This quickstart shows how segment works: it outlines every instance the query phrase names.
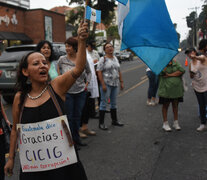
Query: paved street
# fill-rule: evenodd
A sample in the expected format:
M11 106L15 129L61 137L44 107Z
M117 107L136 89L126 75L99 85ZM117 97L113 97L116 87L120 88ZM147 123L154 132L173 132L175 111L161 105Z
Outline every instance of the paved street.
M97 137L90 137L84 140L88 145L79 151L80 158L83 163L89 180L202 180L207 179L207 147L206 142L207 136L207 132L199 133L195 131L199 124L198 113L198 107L195 95L191 86L187 67L185 67L186 73L184 76L188 86L188 91L185 92L184 101L179 107L179 119L182 130L178 132L174 131L167 133L162 131L162 121L161 106L157 105L153 107L146 106L148 82L145 73L145 66L141 61L136 60L128 62L123 62L121 65L125 86L125 90L120 93L118 99L118 114L119 120L125 123L125 127L112 127L111 122L110 115L106 113L106 123L109 127L109 131L102 131L98 129L98 119L91 119L89 123L90 128L97 132ZM17 176L19 168L19 164L17 159L14 176L5 180L18 180ZM177 60L184 66L185 56L181 53L177 56ZM170 107L168 115L170 124L173 122L172 110ZM10 118L11 107L7 105L7 113Z

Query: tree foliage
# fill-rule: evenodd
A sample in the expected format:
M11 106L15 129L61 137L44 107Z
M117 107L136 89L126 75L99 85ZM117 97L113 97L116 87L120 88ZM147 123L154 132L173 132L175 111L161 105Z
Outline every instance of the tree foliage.
M204 4L202 7L202 10L200 14L198 15L196 11L191 12L186 18L186 21L189 28L190 28L189 33L187 40L187 44L190 46L194 46L197 45L192 43L198 41L197 38L197 34L198 30L201 30L202 34L203 32L203 36L204 38L206 34L207 36L207 5ZM207 3L207 0L203 0L204 3Z
M189 16L186 17L187 26L190 28L193 28L196 20L196 12L194 11L190 13Z
M207 5L203 5L203 7L202 11L199 16L198 21L198 26L200 30L201 28L201 31L205 34L207 34L207 21L206 23L207 17Z
M98 10L101 10L101 15L102 23L103 23L107 26L109 26L114 18L114 9L116 6L116 0L91 0L89 4L89 6ZM85 0L70 0L69 3L69 5L76 3L80 5L84 5Z
M66 14L67 18L67 23L69 23L73 25L75 27L73 32L73 36L76 36L77 34L77 30L80 23L83 19L84 13L84 8L83 6L79 6L75 8L70 11Z
M116 4L116 0L90 0L89 2L89 6L98 10L101 10L101 19L102 23L106 26L106 28L110 27L114 19L115 15L114 8L115 10ZM77 8L75 8L67 14L66 13L67 18L67 22L73 25L75 28L73 32L73 35L76 36L77 34L77 29L81 20L83 20L84 8L84 6L85 0L70 0L69 3L69 5L73 4L75 3L79 5ZM94 41L95 39L96 34L95 33L97 23L92 23L93 25L92 29L90 32L88 40L90 41ZM118 30L117 33L113 33L113 36L109 36L113 39L115 38L113 37L118 37ZM66 1L68 2L67 0Z
M177 34L178 40L180 43L180 33L177 32L177 23L175 23L173 24Z
M116 26L110 26L107 30L107 36L114 40L115 39L120 39L118 31L118 27Z

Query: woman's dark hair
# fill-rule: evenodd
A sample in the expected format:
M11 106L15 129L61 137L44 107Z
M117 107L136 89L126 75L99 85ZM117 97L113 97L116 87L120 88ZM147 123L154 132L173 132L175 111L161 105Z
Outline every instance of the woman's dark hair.
M95 49L95 42L90 41L88 42L87 43L87 47L90 46L91 46L92 49Z
M73 48L77 53L78 47L78 43L77 39L73 38L75 37L71 37L67 39L66 38L65 44L67 44L73 47Z
M23 57L20 62L19 65L17 73L17 79L16 83L15 88L17 92L19 91L21 92L20 101L19 107L21 111L22 104L23 105L26 94L30 92L31 90L31 83L28 83L28 77L24 76L24 74L22 72L23 69L27 69L28 67L28 57L32 54L37 52L32 51L34 52L30 52Z
M41 40L37 45L35 49L36 52L41 52L41 48L45 45L43 44L48 44L51 50L51 57L50 55L49 60L51 63L54 59L54 52L53 47L51 43L52 42L50 42L46 40Z
M202 49L206 48L207 44L207 39L202 39L199 43L199 50L204 50Z
M190 48L186 50L185 49L185 54L187 54L187 55L192 52L194 51L196 54L197 57L199 55L195 48Z
M104 44L103 48L104 52L105 50L106 45L110 44L111 46L112 44L108 42Z

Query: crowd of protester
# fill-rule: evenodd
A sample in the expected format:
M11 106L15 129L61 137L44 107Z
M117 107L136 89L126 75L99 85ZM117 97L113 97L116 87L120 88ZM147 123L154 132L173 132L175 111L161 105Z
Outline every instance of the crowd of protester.
M90 118L99 118L97 123L100 130L107 130L108 128L104 120L105 119L106 107L109 101L110 106L111 122L112 125L121 127L125 125L118 120L117 111L117 96L120 88L122 90L124 87L119 61L114 54L114 48L112 44L108 42L104 44L103 48L105 55L101 58L95 48L94 43L86 41L88 36L87 23L80 25L77 37L70 37L65 41L66 55L60 57L56 64L54 62L53 47L49 41L43 40L38 43L35 52L31 52L24 57L20 63L16 86L18 91L14 98L13 109L13 126L11 134L10 149L8 161L5 166L4 138L1 123L3 117L10 126L10 124L1 103L0 136L0 168L0 180L4 180L4 171L6 175L12 174L14 163L17 134L16 125L19 123L30 123L39 122L56 117L60 116L55 107L51 92L58 103L62 113L67 115L71 133L77 155L81 147L88 145L82 142L83 138L96 135L95 131L89 128L88 124ZM168 122L168 109L171 103L174 117L173 128L177 130L181 130L178 120L178 106L180 102L183 102L184 90L182 77L185 72L184 68L173 58L159 75L155 75L148 67L146 73L149 80L149 86L147 96L147 106L154 106L159 103L162 104L162 110L163 122L162 129L168 132L172 130ZM203 39L199 44L199 51L193 48L188 49L184 52L192 60L189 65L189 73L194 91L198 101L199 116L201 121L200 125L196 131L204 131L206 127L207 87L207 58L206 54L207 48L207 40ZM25 173L20 170L20 180L29 179L50 179L55 177L64 179L67 174L74 179L87 179L84 168L79 158L77 162L72 165L50 171ZM160 99L156 101L156 93ZM39 112L45 112L44 115ZM48 107L51 111L47 111Z
M183 102L184 90L184 82L183 75L185 71L179 62L176 61L174 58L163 70L157 77L148 67L146 73L149 80L148 94L147 105L150 106L155 106L157 103L162 104L162 110L163 122L162 129L168 132L172 130L169 124L167 116L168 112L169 105L172 104L172 109L174 118L173 127L176 130L182 130L178 122L178 106L180 102ZM199 132L207 130L206 124L207 112L207 52L207 39L203 39L199 42L198 51L194 48L188 48L185 53L191 60L189 64L189 75L192 80L192 86L198 101L198 109L200 121L200 125L196 130ZM156 92L159 99L160 100L156 100Z
M8 161L5 166L5 152L3 147L0 156L1 172L0 180L4 180L4 175L12 175L13 171L16 147L18 135L17 128L17 124L35 123L44 121L66 113L76 153L78 158L77 163L67 166L49 171L33 172L26 173L21 170L19 176L20 180L29 179L63 179L67 176L72 179L83 180L87 179L86 173L78 155L78 150L83 146L88 145L82 142L82 138L96 135L95 131L88 129L89 118L99 118L98 127L102 130L107 130L107 126L100 122L104 121L103 115L104 107L110 98L112 125L117 126L124 126L117 120L117 111L116 98L118 94L118 84L123 90L123 80L121 75L119 62L114 55L112 44L108 43L104 44L105 56L100 58L92 42L86 43L88 35L88 30L87 23L82 23L79 28L77 37L71 37L65 40L66 55L60 57L55 64L54 57L53 46L49 41L43 40L38 43L34 52L31 52L24 56L20 63L18 72L16 88L17 92L14 99L12 112L13 116L13 127L11 131L10 146ZM1 119L3 118L9 123L1 103ZM0 133L1 143L2 147L4 144L4 132ZM96 101L102 108L98 113L96 109ZM97 71L100 77L97 77ZM113 81L111 85L111 80ZM0 130L2 129L1 125Z

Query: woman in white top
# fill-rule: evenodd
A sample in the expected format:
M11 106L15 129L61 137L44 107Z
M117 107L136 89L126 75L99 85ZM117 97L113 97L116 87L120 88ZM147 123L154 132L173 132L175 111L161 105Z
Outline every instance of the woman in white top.
M206 129L206 115L207 97L207 57L203 55L198 56L198 55L195 49L193 48L186 50L185 54L191 59L192 59L189 66L190 77L192 78L192 85L193 87L198 101L199 107L200 112L201 124L197 129L197 131L202 131Z
M86 50L88 64L89 64L91 72L91 79L87 87L87 95L85 103L82 114L81 119L81 127L79 133L80 137L85 138L89 135L89 136L93 136L96 135L96 132L89 129L88 125L89 117L90 119L91 115L94 115L95 111L95 98L97 98L99 97L99 93L98 86L97 78L94 66L94 62L90 54Z

